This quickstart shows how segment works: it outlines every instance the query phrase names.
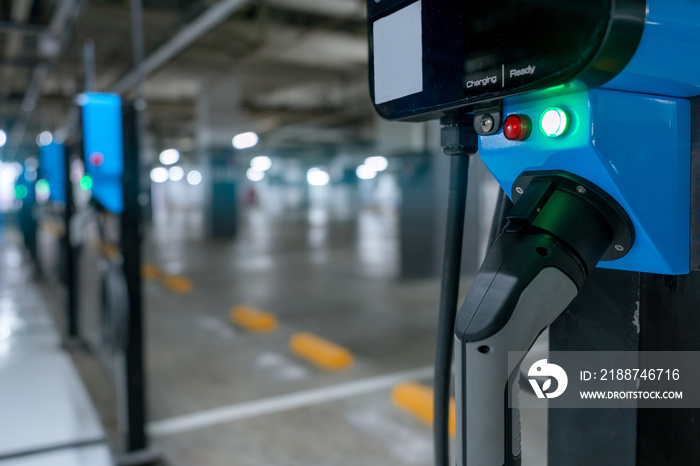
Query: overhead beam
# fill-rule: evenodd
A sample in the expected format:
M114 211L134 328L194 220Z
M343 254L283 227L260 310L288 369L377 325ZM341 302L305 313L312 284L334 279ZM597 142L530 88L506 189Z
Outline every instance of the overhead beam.
M58 4L49 24L48 29L48 34L42 36L39 45L39 54L46 57L50 60L40 64L35 67L30 78L22 105L22 107L26 112L30 112L34 110L38 98L42 90L50 68L50 63L56 59L60 53L62 44L61 37L65 32L66 27L72 18L77 15L81 7L79 0L64 0Z
M14 150L15 157L24 138L27 127L27 121L35 109L38 98L43 88L52 64L59 56L63 46L68 26L73 18L77 17L86 0L64 0L58 3L47 28L47 33L41 36L39 42L39 55L47 59L37 64L32 71L24 95L21 106L23 111L8 138L8 146Z
M151 54L145 58L138 69L133 69L109 87L110 92L122 94L130 90L139 82L139 78L147 76L154 72L180 53L192 45L208 32L223 22L234 12L249 0L222 0L209 8L195 19L180 30L169 40L159 47Z
M9 33L15 33L23 35L34 36L41 36L47 33L46 27L38 25L16 21L0 21L0 33L8 34Z
M12 22L16 24L24 23L29 17L31 9L31 0L18 0L13 3L10 15ZM4 55L11 57L15 56L21 50L22 40L21 34L18 34L16 30L15 33L9 35L4 44Z
M45 60L38 58L33 58L15 57L11 58L5 57L0 57L0 67L30 68L34 67L44 62Z
M70 22L78 13L82 5L79 0L64 0L58 4L49 24L48 29L49 33L41 37L39 45L39 51L40 55L48 57L50 61L37 65L34 69L28 85L22 105L22 108L27 112L33 111L48 75L52 62L57 59L61 51L63 43L61 39L65 32L66 27Z
M24 38L21 34L16 31L8 34L4 41L2 53L2 56L8 59L13 59L19 55ZM29 17L31 9L31 4L30 0L18 0L12 3L10 14L11 22L15 24L21 24L26 22ZM10 83L13 71L8 68L0 70L0 82L5 83ZM11 89L8 85L6 90L0 89L0 97L4 98Z
M268 0L271 6L320 15L344 19L362 18L365 14L364 2L355 2L344 0Z

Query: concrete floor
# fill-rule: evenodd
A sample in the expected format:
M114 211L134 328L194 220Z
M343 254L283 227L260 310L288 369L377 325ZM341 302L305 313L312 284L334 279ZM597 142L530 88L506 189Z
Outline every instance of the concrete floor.
M172 466L268 465L432 465L431 428L391 405L389 385L380 383L365 391L352 392L355 383L391 374L404 379L414 370L427 369L433 362L439 287L438 279L405 282L398 279L398 245L395 214L367 209L354 221L336 221L329 212L320 209L303 213L272 217L254 209L244 216L237 240L205 240L198 212L173 214L155 224L148 234L144 250L144 261L159 266L167 273L185 276L193 282L193 290L185 294L173 293L154 281L144 281L147 334L147 373L149 413L153 422L153 444ZM354 366L344 372L326 372L297 358L288 349L288 338L297 331L309 331L350 349L356 357ZM97 252L88 247L81 258L83 327L89 339L95 340L99 283ZM230 324L229 308L242 302L273 312L280 320L279 328L271 334L251 334ZM114 398L108 381L89 357L75 356L108 428L115 429ZM544 465L546 413L524 413L526 466ZM311 391L322 395L300 407L288 408L289 395ZM232 410L240 413L241 406L250 411L247 415L197 424L197 416L203 412L212 418ZM54 284L45 285L42 290L59 306L60 292ZM350 393L325 402L324 393L350 387ZM276 409L260 410L259 401L272 399L279 402ZM184 420L184 427L158 429L173 420Z
M31 280L32 271L20 246L21 239L15 230L7 232L0 224L0 414L0 465L5 466L110 466L112 462L102 426L88 395L67 351L62 348L60 335L48 310L48 306Z

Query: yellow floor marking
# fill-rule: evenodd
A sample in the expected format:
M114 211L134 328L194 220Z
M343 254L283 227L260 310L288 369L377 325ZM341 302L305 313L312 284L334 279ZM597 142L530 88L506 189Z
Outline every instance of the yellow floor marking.
M298 356L303 358L324 369L336 371L349 368L354 363L354 357L350 351L340 346L309 333L297 333L292 336L289 343L290 350Z
M183 276L173 275L165 275L162 279L162 283L165 288L176 293L187 293L191 292L193 288L193 284L191 280Z
M157 266L153 264L146 263L141 266L141 274L144 279L151 280L157 280L163 277L163 271Z
M42 229L47 232L51 235L55 237L63 237L65 234L65 229L63 225L51 220L44 220L41 224Z
M120 249L116 245L109 243L100 243L100 250L104 256L111 260L115 259L120 253Z
M395 386L392 391L391 397L394 405L401 409L410 413L427 424L432 425L434 419L433 402L433 389L427 386L413 382L406 382ZM449 434L454 437L456 432L455 402L452 398L450 402L449 423Z
M232 308L230 312L230 320L235 324L253 332L268 332L273 331L277 328L278 324L277 318L273 314L248 305L237 305Z

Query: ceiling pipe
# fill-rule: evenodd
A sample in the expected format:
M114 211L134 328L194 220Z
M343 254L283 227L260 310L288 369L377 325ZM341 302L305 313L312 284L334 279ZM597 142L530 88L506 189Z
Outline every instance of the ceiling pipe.
M52 17L48 27L48 34L41 37L39 44L39 55L48 59L48 62L42 64L35 67L32 73L22 104L22 109L26 112L32 112L36 106L37 101L45 83L45 81L51 66L58 57L62 48L61 36L65 34L65 30L71 19L77 16L82 6L82 2L78 0L65 0L58 3L54 14Z
M21 50L24 39L23 35L17 31L13 31L8 33L4 41L2 55L7 59L13 59L17 57ZM12 4L10 14L11 24L17 25L26 23L29 18L32 3L28 0L18 0ZM11 77L11 70L5 68L0 71L0 82L8 82ZM0 89L0 98L5 99L7 96L7 91Z
M27 23L16 21L0 21L0 33L7 34L18 34L30 36L41 36L47 33L47 28L43 26Z
M10 13L10 16L13 24L21 24L26 22L29 18L31 7L31 0L19 0L13 3ZM10 56L16 55L20 50L22 43L22 36L15 31L6 39L4 46L4 54Z
M64 0L58 3L45 32L40 38L38 46L39 55L45 60L35 66L32 70L21 106L22 110L8 138L8 146L12 148L10 152L16 159L27 129L27 121L33 113L51 67L60 54L66 39L69 35L66 31L71 21L77 17L86 0Z
M137 86L149 75L168 62L178 54L195 43L207 33L226 20L235 11L248 2L248 0L222 0L206 10L192 21L184 26L168 40L126 74L113 83L106 91L118 94L123 94ZM69 137L78 123L78 112L72 109L63 124L56 132L55 137L59 140L63 140Z
M139 78L148 76L168 62L174 57L192 45L211 30L226 20L235 11L248 2L248 0L222 0L216 4L210 7L204 12L177 32L172 38L156 49L153 53L146 57L137 69L133 69L109 87L107 91L119 94L127 92L139 83Z

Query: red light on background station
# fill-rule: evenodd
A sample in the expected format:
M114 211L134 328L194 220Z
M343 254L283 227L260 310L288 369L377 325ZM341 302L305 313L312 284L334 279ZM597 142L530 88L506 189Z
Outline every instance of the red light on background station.
M89 161L91 165L97 167L101 166L104 162L104 156L102 153L98 152L93 152L89 157Z
M531 132L531 120L525 115L512 114L507 117L504 122L503 131L504 136L509 140L521 141L527 139Z

